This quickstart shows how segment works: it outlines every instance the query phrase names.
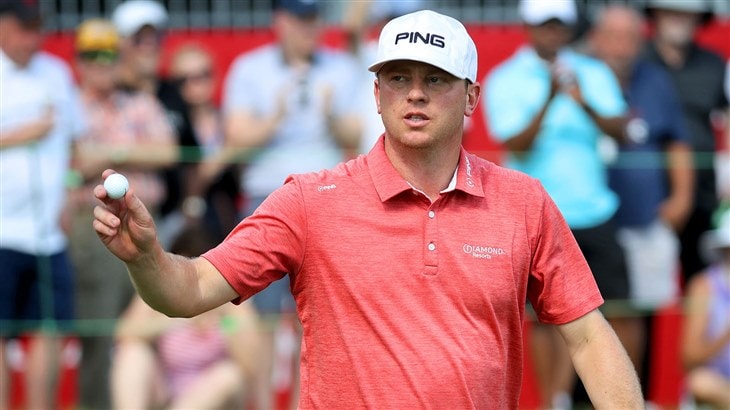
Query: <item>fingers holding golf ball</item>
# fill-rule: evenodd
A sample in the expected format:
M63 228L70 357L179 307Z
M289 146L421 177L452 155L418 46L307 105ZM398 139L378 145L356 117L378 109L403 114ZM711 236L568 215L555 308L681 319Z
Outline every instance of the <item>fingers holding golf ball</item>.
M93 227L104 244L111 252L125 262L132 261L154 248L156 241L156 230L152 216L138 197L134 194L134 190L130 188L126 178L112 170L108 169L102 173L103 183L94 187L94 196L103 203L94 208L94 216Z
M114 199L118 199L123 198L129 189L129 183L126 177L121 174L117 173L112 174L107 176L103 184L109 198Z

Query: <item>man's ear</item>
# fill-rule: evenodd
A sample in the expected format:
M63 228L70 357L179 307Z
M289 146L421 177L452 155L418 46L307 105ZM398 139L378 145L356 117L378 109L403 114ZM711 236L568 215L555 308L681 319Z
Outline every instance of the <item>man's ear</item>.
M475 83L467 85L467 90L465 98L466 99L465 110L464 115L468 117L472 116L476 109L480 99L481 91L481 86L479 82L475 82Z
M377 77L376 77L374 81L374 96L377 108L377 112L378 114L382 114L380 103L379 92L379 81Z

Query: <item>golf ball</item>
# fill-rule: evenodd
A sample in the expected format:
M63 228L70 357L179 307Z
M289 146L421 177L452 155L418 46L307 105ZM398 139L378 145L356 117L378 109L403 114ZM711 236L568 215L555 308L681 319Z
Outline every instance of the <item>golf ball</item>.
M105 180L103 185L106 190L109 197L113 199L120 199L125 195L129 188L129 184L127 178L120 174L116 173L108 176Z

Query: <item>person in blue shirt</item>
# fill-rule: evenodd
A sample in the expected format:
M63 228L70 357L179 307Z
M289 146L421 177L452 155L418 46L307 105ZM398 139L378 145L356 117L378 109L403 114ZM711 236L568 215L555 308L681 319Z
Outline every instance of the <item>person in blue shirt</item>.
M710 2L705 0L682 1L666 0L648 0L644 9L652 35L644 51L644 57L665 69L671 78L681 104L696 164L694 175L695 182L693 204L688 220L679 234L681 246L680 259L682 270L683 283L688 283L691 276L705 269L707 264L700 252L698 244L703 233L712 228L712 220L719 203L713 159L718 147L712 119L713 115L725 112L729 105L723 89L725 78L725 61L721 56L697 43L696 36L698 31L714 19Z
M559 208L572 230L592 270L609 309L614 301L623 301L630 295L624 253L617 242L613 218L619 204L618 196L608 187L606 170L598 152L598 139L605 134L619 141L623 141L627 107L615 76L605 64L596 59L578 54L567 48L578 15L574 1L554 0L520 0L519 9L529 42L491 72L486 79L485 114L492 136L503 142L509 153L506 165L539 179ZM557 408L569 407L569 394L573 387L575 377L566 352L562 351L560 339L547 328L536 326L532 335L533 355L544 404ZM606 312L620 339L625 335L622 318Z
M644 20L639 12L629 7L614 5L602 10L590 35L589 44L592 54L607 63L616 75L630 109L630 118L626 130L626 140L620 144L609 168L609 186L619 195L620 203L615 218L618 229L618 238L627 256L632 306L647 314L674 301L679 296L679 241L677 232L684 226L692 208L694 184L692 152L679 98L669 75L662 67L641 57L644 46L643 30ZM647 337L651 322L637 319L634 331L625 346L637 369L642 369ZM646 383L648 373L641 378Z

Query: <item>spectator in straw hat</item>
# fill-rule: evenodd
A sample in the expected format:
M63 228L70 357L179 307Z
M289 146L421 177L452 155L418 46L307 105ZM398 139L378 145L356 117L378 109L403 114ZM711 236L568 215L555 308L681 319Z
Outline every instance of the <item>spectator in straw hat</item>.
M76 66L78 71L82 103L89 127L74 145L73 167L76 172L76 184L71 191L67 214L70 222L70 252L77 275L76 286L77 314L80 319L115 320L131 300L133 289L125 279L125 268L112 257L99 243L90 227L93 204L91 177L107 167L114 166L120 168L150 205L155 216L164 195L164 185L156 170L170 164L176 157L176 147L173 131L162 107L154 97L135 91L123 91L116 88L114 75L118 66L120 38L114 26L108 20L90 19L79 25L76 34ZM109 408L108 378L112 342L111 327L95 329L95 334L82 334L82 355L79 378L80 402L84 408Z

